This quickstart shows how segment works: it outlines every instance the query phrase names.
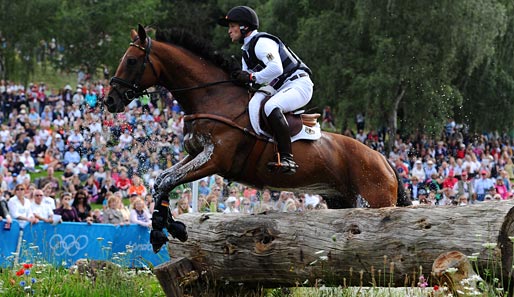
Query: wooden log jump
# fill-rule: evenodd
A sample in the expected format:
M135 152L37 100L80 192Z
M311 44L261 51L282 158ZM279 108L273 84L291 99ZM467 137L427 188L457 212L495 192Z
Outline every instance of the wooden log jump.
M185 244L173 239L167 247L173 261L181 264L166 263L155 268L156 275L169 297L172 289L164 287L184 287L183 277L192 273L199 276L192 282L210 282L209 287L230 288L242 283L245 288L311 286L322 281L333 285L362 286L416 286L421 268L425 277L429 276L434 260L441 254L450 251L458 251L466 255L478 254L479 263L491 262L491 250L484 247L484 243L497 243L493 255L501 261L504 275L509 275L512 265L512 241L508 238L514 235L514 201L510 200L463 206L417 206L402 208L319 210L302 213L272 213L253 215L208 213L183 214L178 218L188 226L189 239ZM173 296L179 293L175 290Z

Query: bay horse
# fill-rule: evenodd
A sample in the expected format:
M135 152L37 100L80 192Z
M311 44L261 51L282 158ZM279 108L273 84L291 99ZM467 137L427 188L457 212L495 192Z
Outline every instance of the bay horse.
M188 238L185 226L171 217L168 206L169 194L176 186L218 173L227 179L261 189L288 190L320 194L326 198L330 208L345 208L356 207L358 199L364 199L372 208L411 205L396 171L383 155L354 139L339 134L324 132L317 141L295 141L292 145L293 153L299 166L295 175L281 175L269 171L267 165L275 153L274 144L255 134L251 128L247 106L250 98L248 89L230 79L229 59L224 59L207 45L188 32L177 30L157 30L155 41L149 37L143 26L139 25L138 31L131 30L132 42L126 51L110 83L111 88L104 102L109 112L116 113L122 112L133 99L146 93L146 89L157 84L165 87L172 93L185 112L184 122L184 146L188 155L176 164L162 172L156 181L153 194L156 204L152 219L153 223L151 241L156 252L168 241L162 230L166 227L172 236L184 241Z

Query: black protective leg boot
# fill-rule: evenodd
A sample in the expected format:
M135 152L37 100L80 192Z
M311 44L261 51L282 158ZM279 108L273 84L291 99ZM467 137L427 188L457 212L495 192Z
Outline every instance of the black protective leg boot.
M179 221L175 221L172 216L169 207L169 201L161 198L156 199L156 205L154 211L152 215L152 229L150 235L150 242L152 246L154 253L158 253L164 244L168 243L168 238L162 230L166 227L168 231L173 237L178 239L183 242L187 240L188 237L185 224Z
M279 153L280 155L278 162L269 162L267 166L271 168L278 169L282 173L290 175L295 174L298 166L293 159L291 144L291 137L290 139L288 124L282 112L279 108L275 108L268 117L268 120L276 139Z
M152 215L152 229L150 235L150 243L152 244L153 252L158 253L164 244L168 243L168 238L163 231L165 227L169 209L165 206L163 206L161 201L157 201L154 211Z

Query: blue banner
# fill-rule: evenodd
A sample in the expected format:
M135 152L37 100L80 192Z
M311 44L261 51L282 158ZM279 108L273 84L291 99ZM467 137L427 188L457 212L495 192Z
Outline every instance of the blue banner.
M41 223L24 226L20 254L20 262L32 262L41 257L46 261L57 266L61 265L67 267L71 266L79 259L109 260L126 267L154 266L170 260L166 249L162 249L158 254L154 254L149 239L149 229L138 225L115 226L108 224L93 224L64 222L56 225ZM20 231L19 225L14 223L10 231L1 230L0 257L0 262L2 266L8 256L15 252Z
M10 230L5 230L5 220L0 221L0 266L4 267L13 261L16 250L17 245L20 232L20 226L16 220L12 221Z
M149 241L150 239L150 229L137 225L133 224L126 226L118 227L115 240L113 242L113 251L120 251L124 254L127 250L131 250L129 262L131 262L127 266L132 267L151 266L148 264L157 265L166 262L170 260L168 252L166 248L161 249L160 253L154 254L153 251L152 246ZM122 256L118 254L118 258Z

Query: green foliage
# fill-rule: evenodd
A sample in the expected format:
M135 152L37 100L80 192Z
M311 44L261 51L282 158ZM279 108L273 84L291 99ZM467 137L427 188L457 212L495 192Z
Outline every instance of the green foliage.
M94 73L101 64L107 64L112 69L116 65L119 58L125 50L127 45L130 41L130 30L136 27L138 23L145 24L151 24L157 7L158 0L137 0L128 2L122 1L90 1L68 0L66 1L58 1L60 5L57 19L59 23L63 25L57 36L61 44L65 49L63 53L64 59L62 64L66 67L83 65L89 73Z

